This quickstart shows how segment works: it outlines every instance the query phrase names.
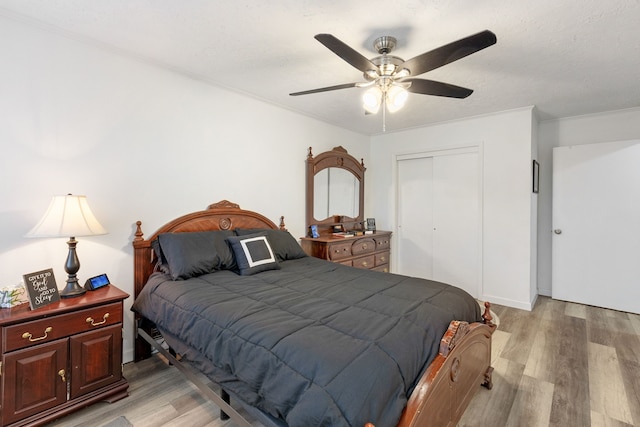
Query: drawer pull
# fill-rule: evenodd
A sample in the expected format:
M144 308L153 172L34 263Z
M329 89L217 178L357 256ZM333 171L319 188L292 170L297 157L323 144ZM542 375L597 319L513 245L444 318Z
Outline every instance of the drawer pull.
M40 337L34 339L32 334L28 332L23 333L22 337L23 339L27 339L31 342L34 342L46 339L48 337L48 333L52 331L53 328L49 326L44 331L44 335Z
M367 249L367 244L365 243L363 244L362 245L362 249L365 250Z
M386 257L382 256L380 258L382 263L383 262L384 263L385 262L385 258Z
M103 315L103 320L97 323L96 324L94 320L91 316L86 319L86 323L90 323L93 326L98 326L106 323L109 316L109 314L108 312Z
M66 370L62 369L58 371L58 374L61 378L63 382L66 382L65 373L65 371Z
M367 267L368 265L369 264L365 261L363 261L362 264L362 266Z

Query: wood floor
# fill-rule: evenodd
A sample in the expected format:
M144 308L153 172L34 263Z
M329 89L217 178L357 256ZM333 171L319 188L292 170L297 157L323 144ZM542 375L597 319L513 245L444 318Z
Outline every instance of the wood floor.
M494 305L493 309L500 318L500 326L493 336L493 390L480 389L460 422L459 427L492 426L549 426L566 427L605 426L640 426L640 316L540 297L532 312ZM135 427L170 426L234 426L231 422L220 421L218 408L201 397L197 389L185 380L177 370L165 364L157 357L135 364L125 364L124 373L130 383L130 396L113 404L99 403L51 424L57 426L78 426L95 427L110 423L117 426L118 417L123 416Z

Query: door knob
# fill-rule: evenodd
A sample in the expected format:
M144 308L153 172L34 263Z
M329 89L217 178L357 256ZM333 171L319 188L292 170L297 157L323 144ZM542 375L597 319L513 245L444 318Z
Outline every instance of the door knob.
M554 233L558 235L562 234L562 230L560 229L556 229L555 228Z

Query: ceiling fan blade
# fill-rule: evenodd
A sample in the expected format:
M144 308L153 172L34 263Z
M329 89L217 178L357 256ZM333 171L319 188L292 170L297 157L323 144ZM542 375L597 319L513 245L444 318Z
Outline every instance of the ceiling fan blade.
M494 33L488 30L475 34L435 49L417 56L404 62L401 68L406 68L410 71L412 76L416 76L440 67L469 55L492 45L496 43L497 39Z
M412 84L407 89L409 92L421 94L447 97L458 98L462 99L467 97L473 93L473 89L470 89L441 82L423 79L413 79L405 79L401 82L409 82Z
M370 70L378 70L378 67L358 52L337 38L330 34L319 34L314 37L321 43L355 68L363 72Z
M290 93L290 96L296 96L309 94L329 91L357 87L361 83L348 83L344 84L338 85L303 91L300 92Z

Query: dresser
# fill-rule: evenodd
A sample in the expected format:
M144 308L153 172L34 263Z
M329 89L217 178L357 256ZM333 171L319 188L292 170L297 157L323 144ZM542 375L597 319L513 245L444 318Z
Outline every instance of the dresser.
M316 238L311 238L307 237L301 238L301 246L308 255L338 263L359 268L368 269L385 272L389 272L391 233L390 231L377 231L376 233L362 236L344 237L323 236Z
M129 295L112 285L93 291L88 291L83 296L65 299L31 311L28 303L0 311L0 400L2 404L0 426L11 426L40 425L98 401L114 402L128 395L128 384L122 375L122 348L123 302Z

